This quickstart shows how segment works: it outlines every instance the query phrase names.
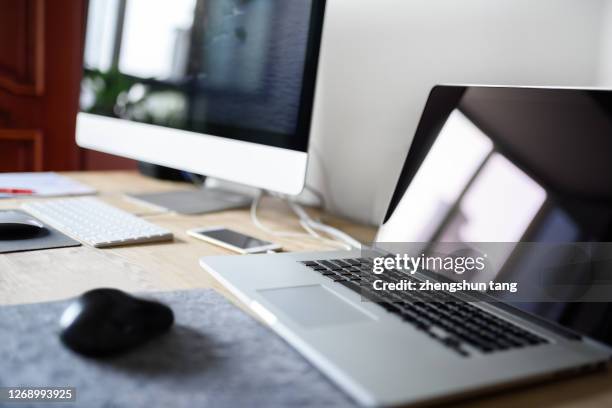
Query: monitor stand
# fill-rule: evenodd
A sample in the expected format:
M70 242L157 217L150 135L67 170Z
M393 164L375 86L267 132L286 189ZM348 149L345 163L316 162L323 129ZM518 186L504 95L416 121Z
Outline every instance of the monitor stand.
M129 197L153 207L162 209L187 215L192 215L216 212L232 209L243 208L249 206L254 199L247 195L226 190L220 188L206 187L202 186L199 190L182 190L157 193L128 194Z

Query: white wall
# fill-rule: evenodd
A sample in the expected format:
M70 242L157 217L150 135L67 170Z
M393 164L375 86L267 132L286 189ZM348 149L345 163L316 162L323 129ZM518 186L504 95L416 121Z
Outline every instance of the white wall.
M324 192L330 210L354 219L376 223L382 218L409 146L429 89L436 83L472 83L536 85L594 85L601 74L599 64L602 30L602 12L610 1L602 0L328 0L327 17L322 48L320 77L315 113L308 183ZM612 69L612 47L609 61ZM612 21L612 7L608 10Z

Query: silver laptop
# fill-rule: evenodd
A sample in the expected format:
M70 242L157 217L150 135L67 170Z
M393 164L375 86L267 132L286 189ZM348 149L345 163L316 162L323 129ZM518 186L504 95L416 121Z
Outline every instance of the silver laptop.
M357 402L370 406L389 406L443 401L511 386L605 367L612 354L612 274L606 257L590 263L594 250L589 244L606 246L612 235L612 92L593 90L451 86L433 88L375 243L362 250L201 258L201 265ZM496 259L485 280L517 286L518 291L420 291L373 290L383 282L470 282L478 279L477 274L452 275L432 268L386 268L382 274L372 273L377 259L392 258L408 248L420 255L434 248L438 254L445 243L465 243L474 253L495 252ZM568 262L567 252L583 255Z

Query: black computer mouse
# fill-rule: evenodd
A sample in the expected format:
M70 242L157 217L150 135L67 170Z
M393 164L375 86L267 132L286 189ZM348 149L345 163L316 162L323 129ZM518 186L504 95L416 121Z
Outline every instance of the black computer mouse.
M116 289L103 288L89 291L74 300L66 309L61 317L60 322L61 331L60 336L62 342L75 352L92 357L102 357L120 353L136 347L167 331L173 325L174 317L172 310L168 307L155 301L138 298Z
M17 211L4 211L0 213L0 240L13 240L30 239L39 235L46 230L42 223L24 213Z

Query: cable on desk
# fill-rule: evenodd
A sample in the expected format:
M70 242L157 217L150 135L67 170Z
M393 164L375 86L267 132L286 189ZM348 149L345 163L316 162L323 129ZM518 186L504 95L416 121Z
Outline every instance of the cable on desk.
M257 212L262 196L266 193L261 189L254 199L251 206L250 213L252 222L256 227L269 234L276 236L290 237L309 238L315 239L326 244L339 247L343 249L349 250L354 247L360 248L361 244L348 235L334 228L314 220L307 214L303 208L296 203L285 197L280 195L270 194L272 196L279 198L288 204L292 211L298 216L299 222L302 227L307 233L301 233L290 231L277 231L269 228L262 224L257 215ZM317 229L333 237L338 237L338 239L329 239L322 236L316 231Z
M350 250L351 248L361 249L361 243L349 235L338 229L311 218L302 206L289 198L287 198L287 202L290 207L298 217L302 226L313 235L320 236L317 231L323 232L336 240L348 245Z
M320 191L313 187L307 184L304 186L305 190L309 191L315 196L316 196L319 201L319 205L318 205L321 209L325 209L326 207L326 203L325 199L323 195Z

